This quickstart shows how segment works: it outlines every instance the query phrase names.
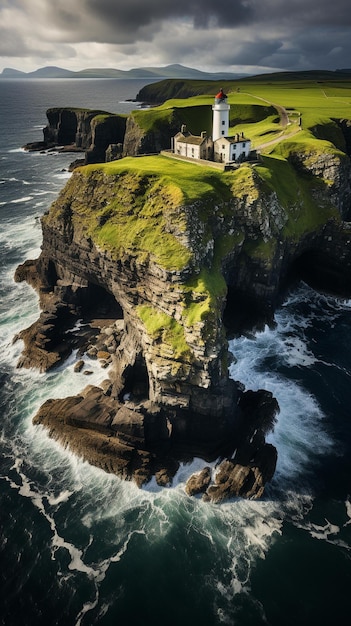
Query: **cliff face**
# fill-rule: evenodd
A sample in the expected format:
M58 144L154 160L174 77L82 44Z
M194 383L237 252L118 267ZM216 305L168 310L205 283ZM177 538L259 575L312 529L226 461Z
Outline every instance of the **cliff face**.
M28 144L24 147L29 150L41 150L49 148L56 148L74 152L78 151L85 152L84 164L106 162L126 156L135 156L143 154L155 154L170 148L172 137L179 131L181 124L187 122L187 109L170 109L162 112L152 109L132 112L128 117L96 110L63 108L52 108L47 110L48 125L43 129L44 140ZM203 130L211 131L211 110L209 106L203 107L199 106L198 111L198 120L192 118L192 130L199 134Z
M66 108L52 108L47 110L48 125L43 129L44 141L36 144L28 144L27 149L41 149L47 147L62 146L66 149L85 152L85 163L95 163L108 161L108 148L120 144L119 154L121 153L126 129L126 116L108 113L97 110Z
M110 176L101 171L92 172L88 175L83 171L75 173L43 222L43 251L40 261L40 270L47 276L49 262L56 277L55 289L89 289L90 285L98 285L113 295L123 310L126 332L116 359L119 377L123 381L125 370L139 360L145 361L148 377L149 399L153 402L192 410L196 413L225 419L232 404L234 390L223 364L227 349L225 336L220 321L221 311L224 305L225 289L212 297L213 308L201 319L201 303L209 297L206 291L197 293L197 278L192 288L188 278L200 273L200 267L213 264L213 243L203 248L199 240L204 229L198 216L199 207L194 204L183 206L172 202L172 191L162 187L152 178L123 173L118 176ZM146 222L138 227L139 231L129 245L120 240L118 230L136 227L135 219ZM199 318L194 324L187 323L185 316L192 307ZM170 254L163 255L161 247L167 237ZM115 391L117 395L123 392L122 383L116 382ZM108 240L116 236L116 249ZM160 229L161 212L167 210L163 217Z
M41 258L18 269L17 280L26 278L41 289L44 318L40 327L28 332L27 347L34 335L42 350L51 348L47 326L55 326L54 317L67 329L97 295L118 304L124 326L112 351L113 365L105 392L88 389L82 396L45 405L36 418L82 454L82 445L72 433L83 427L88 460L142 483L155 472L161 485L166 483L177 468L176 454L170 453L174 446L191 446L192 454L207 451L211 457L228 446L237 450L236 460L223 468L218 484L207 489L207 497L221 499L221 494L259 496L274 471L276 452L264 442L264 435L278 410L272 398L259 399L260 408L229 379L227 334L271 320L275 307L287 285L301 277L320 288L326 288L345 296L351 296L351 225L343 220L350 210L350 160L336 151L330 154L295 153L288 162L269 159L255 167L244 163L237 171L225 173L181 163L162 157L123 160L103 166L90 166L77 170L43 219L43 244ZM103 456L91 451L91 431L118 438L107 445L120 449ZM229 471L235 480L227 480ZM119 462L110 461L114 454Z
M150 130L143 128L138 121L133 113L127 118L126 130L123 147L123 156L136 156L140 154L151 154L158 153L162 150L169 149L171 145L171 139L178 131L181 125L177 121L170 119L161 120L157 125Z

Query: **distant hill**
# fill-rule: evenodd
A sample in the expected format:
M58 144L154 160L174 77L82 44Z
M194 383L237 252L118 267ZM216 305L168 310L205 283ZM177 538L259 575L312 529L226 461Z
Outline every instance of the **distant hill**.
M163 67L151 67L135 68L127 71L110 68L90 68L79 71L73 71L54 66L46 66L35 71L26 73L12 68L5 68L0 75L0 79L20 78L25 79L42 78L46 79L53 78L121 78L160 79L165 78L210 80L237 79L248 75L222 72L218 73L205 72L178 64L174 64Z
M207 79L174 79L169 78L163 79L158 82L151 82L140 90L136 97L136 101L146 102L152 104L158 104L170 99L182 99L205 94L214 94L221 87L226 91L232 91L235 87L239 89L253 83L254 84L266 83L267 85L272 84L284 83L288 84L296 83L301 88L305 85L316 83L330 82L351 81L351 71L346 69L333 71L325 70L294 71L286 72L276 72L268 74L261 74L252 76L242 75L238 77L229 79L225 77L217 78L213 74L211 80Z
M256 82L260 81L265 82L272 82L276 81L283 82L313 81L336 80L350 79L351 69L344 69L342 70L309 70L289 71L260 74L259 75L242 77L242 80L250 82L252 80Z

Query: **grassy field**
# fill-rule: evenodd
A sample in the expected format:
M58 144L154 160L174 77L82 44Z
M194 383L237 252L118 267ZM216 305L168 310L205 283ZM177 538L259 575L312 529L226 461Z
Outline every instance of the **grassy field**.
M240 95L248 97L250 104L253 98L261 101L267 101L275 105L283 107L287 110L291 126L298 124L299 113L301 117L301 129L312 132L316 125L328 125L332 119L351 119L351 81L343 83L311 82L292 82L267 84L257 83L246 83L240 87ZM230 95L229 101L235 107L236 93ZM252 129L254 138L256 138L256 130ZM245 127L245 131L249 134L249 128ZM267 127L267 131L271 130Z
M226 181L229 175L210 168L200 168L195 164L173 160L160 155L159 156L139 157L138 158L130 157L104 164L96 164L85 166L83 172L88 173L91 171L102 170L109 175L115 175L131 173L137 176L157 177L166 186L174 184L176 189L178 189L176 200L188 204L200 198L204 198L208 195L213 198L217 194L221 194L221 198L230 198L230 190Z
M339 80L320 73L312 79L295 80L284 74L280 78L274 75L232 82L225 85L231 107L230 118L230 133L244 132L245 136L251 139L253 147L259 149L262 157L261 163L254 168L266 188L276 192L279 200L291 217L286 226L286 234L296 234L309 230L333 213L333 208L329 206L316 208L314 198L328 188L330 181L314 177L306 179L296 172L291 163L291 157L295 154L303 154L307 165L322 156L328 155L339 160L345 158L345 139L337 122L341 119L351 119L351 79ZM245 193L256 193L250 166L242 166L237 172L225 173L186 162L175 161L159 157L129 158L98 166L94 165L90 169L102 168L107 174L116 175L130 173L139 177L145 176L153 177L168 189L176 205L189 204L201 198L204 209L204 223L208 217L206 213L217 194L223 202L229 200L233 193L238 197ZM188 98L168 100L158 107L134 112L137 121L145 130L151 130L175 120L183 121L195 135L211 126L213 93L203 93ZM297 189L306 210L298 216L295 206ZM199 89L198 82L191 81L195 91ZM211 92L218 88L211 83ZM104 236L109 237L106 225ZM209 90L209 82L204 86Z

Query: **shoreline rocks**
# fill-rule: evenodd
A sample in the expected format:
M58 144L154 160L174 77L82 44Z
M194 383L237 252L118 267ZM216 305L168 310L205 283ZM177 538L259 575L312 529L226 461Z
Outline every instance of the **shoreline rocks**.
M159 486L171 486L172 481L182 462L189 464L196 455L213 462L230 448L230 455L243 456L249 443L250 428L241 433L241 447L236 447L237 443L235 437L220 448L201 445L198 441L195 450L191 444L185 445L173 441L166 413L148 403L118 402L109 395L109 384L106 380L107 394L102 388L89 385L77 396L45 401L33 419L33 423L47 428L50 436L91 464L127 480L132 480L140 487L147 484L153 476ZM203 494L204 500L216 502L235 497L259 498L263 493L265 484L273 477L277 457L275 447L263 442L248 465L243 465L230 458L221 460L214 474L208 466L198 474L190 476L184 489L188 495ZM259 391L257 397L267 392Z

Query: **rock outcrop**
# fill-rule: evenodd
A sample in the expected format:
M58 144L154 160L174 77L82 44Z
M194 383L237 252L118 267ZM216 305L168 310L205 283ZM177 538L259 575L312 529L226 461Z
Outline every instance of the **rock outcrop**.
M43 141L30 143L23 147L28 150L47 150L54 149L62 151L79 152L85 153L83 164L104 162L116 158L120 158L122 154L122 149L115 146L123 146L126 126L126 116L113 114L98 110L67 108L49 108L46 113L49 124L43 129Z
M84 109L64 108L51 108L46 111L48 123L43 130L43 140L29 143L23 148L33 151L57 150L63 152L85 152L84 160L77 162L76 166L93 163L107 162L118 159L124 156L135 156L143 154L155 154L170 147L172 138L178 131L184 120L184 110L170 109L167 115L160 117L159 112L152 109L147 112L148 116L146 123L142 111L135 111L128 116L108 113L104 111ZM210 116L206 115L207 119L208 133L210 130ZM203 107L199 107L199 115L203 118ZM210 107L205 107L207 114ZM193 129L197 130L195 121Z

